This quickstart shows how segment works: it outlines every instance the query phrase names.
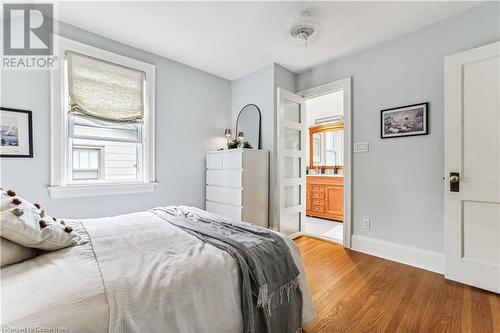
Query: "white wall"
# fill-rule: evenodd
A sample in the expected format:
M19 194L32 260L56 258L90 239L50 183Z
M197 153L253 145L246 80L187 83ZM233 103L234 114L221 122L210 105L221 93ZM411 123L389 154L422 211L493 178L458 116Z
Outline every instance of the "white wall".
M500 39L500 3L490 2L478 6L467 12L370 49L324 65L297 76L297 91L351 76L353 80L353 142L370 141L370 152L353 154L353 230L355 234L436 252L443 252L443 217L444 213L443 158L444 151L443 132L443 57L489 43ZM430 134L425 136L380 140L380 109L430 101ZM362 221L365 217L371 219L371 230L362 229Z
M343 91L337 91L335 92L305 100L306 102L306 119L308 128L316 125L316 120L324 118L343 114Z
M141 194L63 199L51 199L48 194L50 173L49 158L49 122L50 96L49 75L48 71L1 71L1 106L33 110L34 140L34 159L1 158L1 186L15 189L19 195L33 201L43 204L51 215L67 217L87 217L108 216L173 204L185 204L204 207L205 191L205 165L204 156L206 150L220 148L224 144L223 130L230 126L231 110L231 86L229 81L170 60L116 42L66 24L60 24L60 34L65 37L103 49L156 65L156 175L158 186L155 192Z

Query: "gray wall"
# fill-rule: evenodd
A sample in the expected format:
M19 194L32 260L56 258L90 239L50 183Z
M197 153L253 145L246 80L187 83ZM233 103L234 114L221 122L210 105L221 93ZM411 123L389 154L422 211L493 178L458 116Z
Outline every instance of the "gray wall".
M274 96L273 92L274 88L274 65L272 64L236 80L231 81L231 102L232 126L233 134L236 135L235 130L237 117L241 109L248 104L254 104L258 106L262 115L261 122L261 148L268 151L271 157L274 150ZM273 199L273 186L269 186L268 192L269 194L269 225L273 226L273 217L272 212L275 202ZM270 171L269 178L270 185L274 182L274 174ZM269 170L274 170L274 165L272 159L270 159Z
M270 65L231 82L231 128L235 136L236 120L241 109L248 104L256 104L260 109L262 117L262 149L272 150L274 137L273 124L274 111L273 98L273 88L274 65Z
M278 206L277 202L276 179L276 149L275 151L276 139L275 135L276 127L276 87L282 87L291 91L295 91L295 74L276 64L272 64L231 82L231 98L232 130L235 131L235 126L237 117L241 109L246 105L252 103L257 105L260 109L262 117L262 149L269 151L270 160L269 189L269 223L271 227L277 227L275 220Z
M223 129L230 126L230 82L215 76L178 63L116 42L66 24L59 24L60 35L90 45L156 65L156 178L159 186L155 192L141 194L63 199L50 199L47 188L50 182L49 127L50 92L49 71L2 71L1 85L1 106L33 110L34 138L34 159L1 159L1 186L14 189L27 199L43 204L51 215L69 217L89 217L106 216L144 210L157 206L172 204L185 204L204 207L205 191L205 167L204 154L206 150L222 147L223 142Z
M496 41L500 39L499 3L485 3L459 15L365 51L324 65L297 76L297 89L301 90L350 76L353 78L353 142L370 141L370 153L356 153L353 157L353 232L358 234L438 252L443 252L443 226L444 206L443 169L444 165L443 102L443 58L448 55ZM380 109L430 101L430 135L380 140ZM371 218L371 230L362 230L362 218Z

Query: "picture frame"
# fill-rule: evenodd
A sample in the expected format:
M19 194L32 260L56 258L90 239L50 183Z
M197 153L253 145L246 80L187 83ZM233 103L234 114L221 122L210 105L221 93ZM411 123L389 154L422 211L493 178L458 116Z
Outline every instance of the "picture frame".
M33 140L32 117L32 111L12 108L0 107L0 158L33 158Z
M381 139L425 135L429 134L429 122L428 118L429 102L407 105L399 107L381 110L381 122L380 126L381 130Z

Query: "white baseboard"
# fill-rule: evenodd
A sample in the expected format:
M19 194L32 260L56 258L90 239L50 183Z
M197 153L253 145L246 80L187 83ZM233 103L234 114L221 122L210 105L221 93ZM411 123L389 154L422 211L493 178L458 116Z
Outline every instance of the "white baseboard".
M352 250L361 252L386 259L397 262L417 267L423 269L442 274L444 273L444 255L440 253L424 250L417 248L359 235L352 235Z

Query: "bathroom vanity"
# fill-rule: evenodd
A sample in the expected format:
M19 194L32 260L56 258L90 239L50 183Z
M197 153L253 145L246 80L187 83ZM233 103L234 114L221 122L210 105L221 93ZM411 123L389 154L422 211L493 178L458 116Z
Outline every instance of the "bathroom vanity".
M306 215L316 217L330 219L343 222L344 208L344 179L343 175L322 175L307 175L306 186Z

